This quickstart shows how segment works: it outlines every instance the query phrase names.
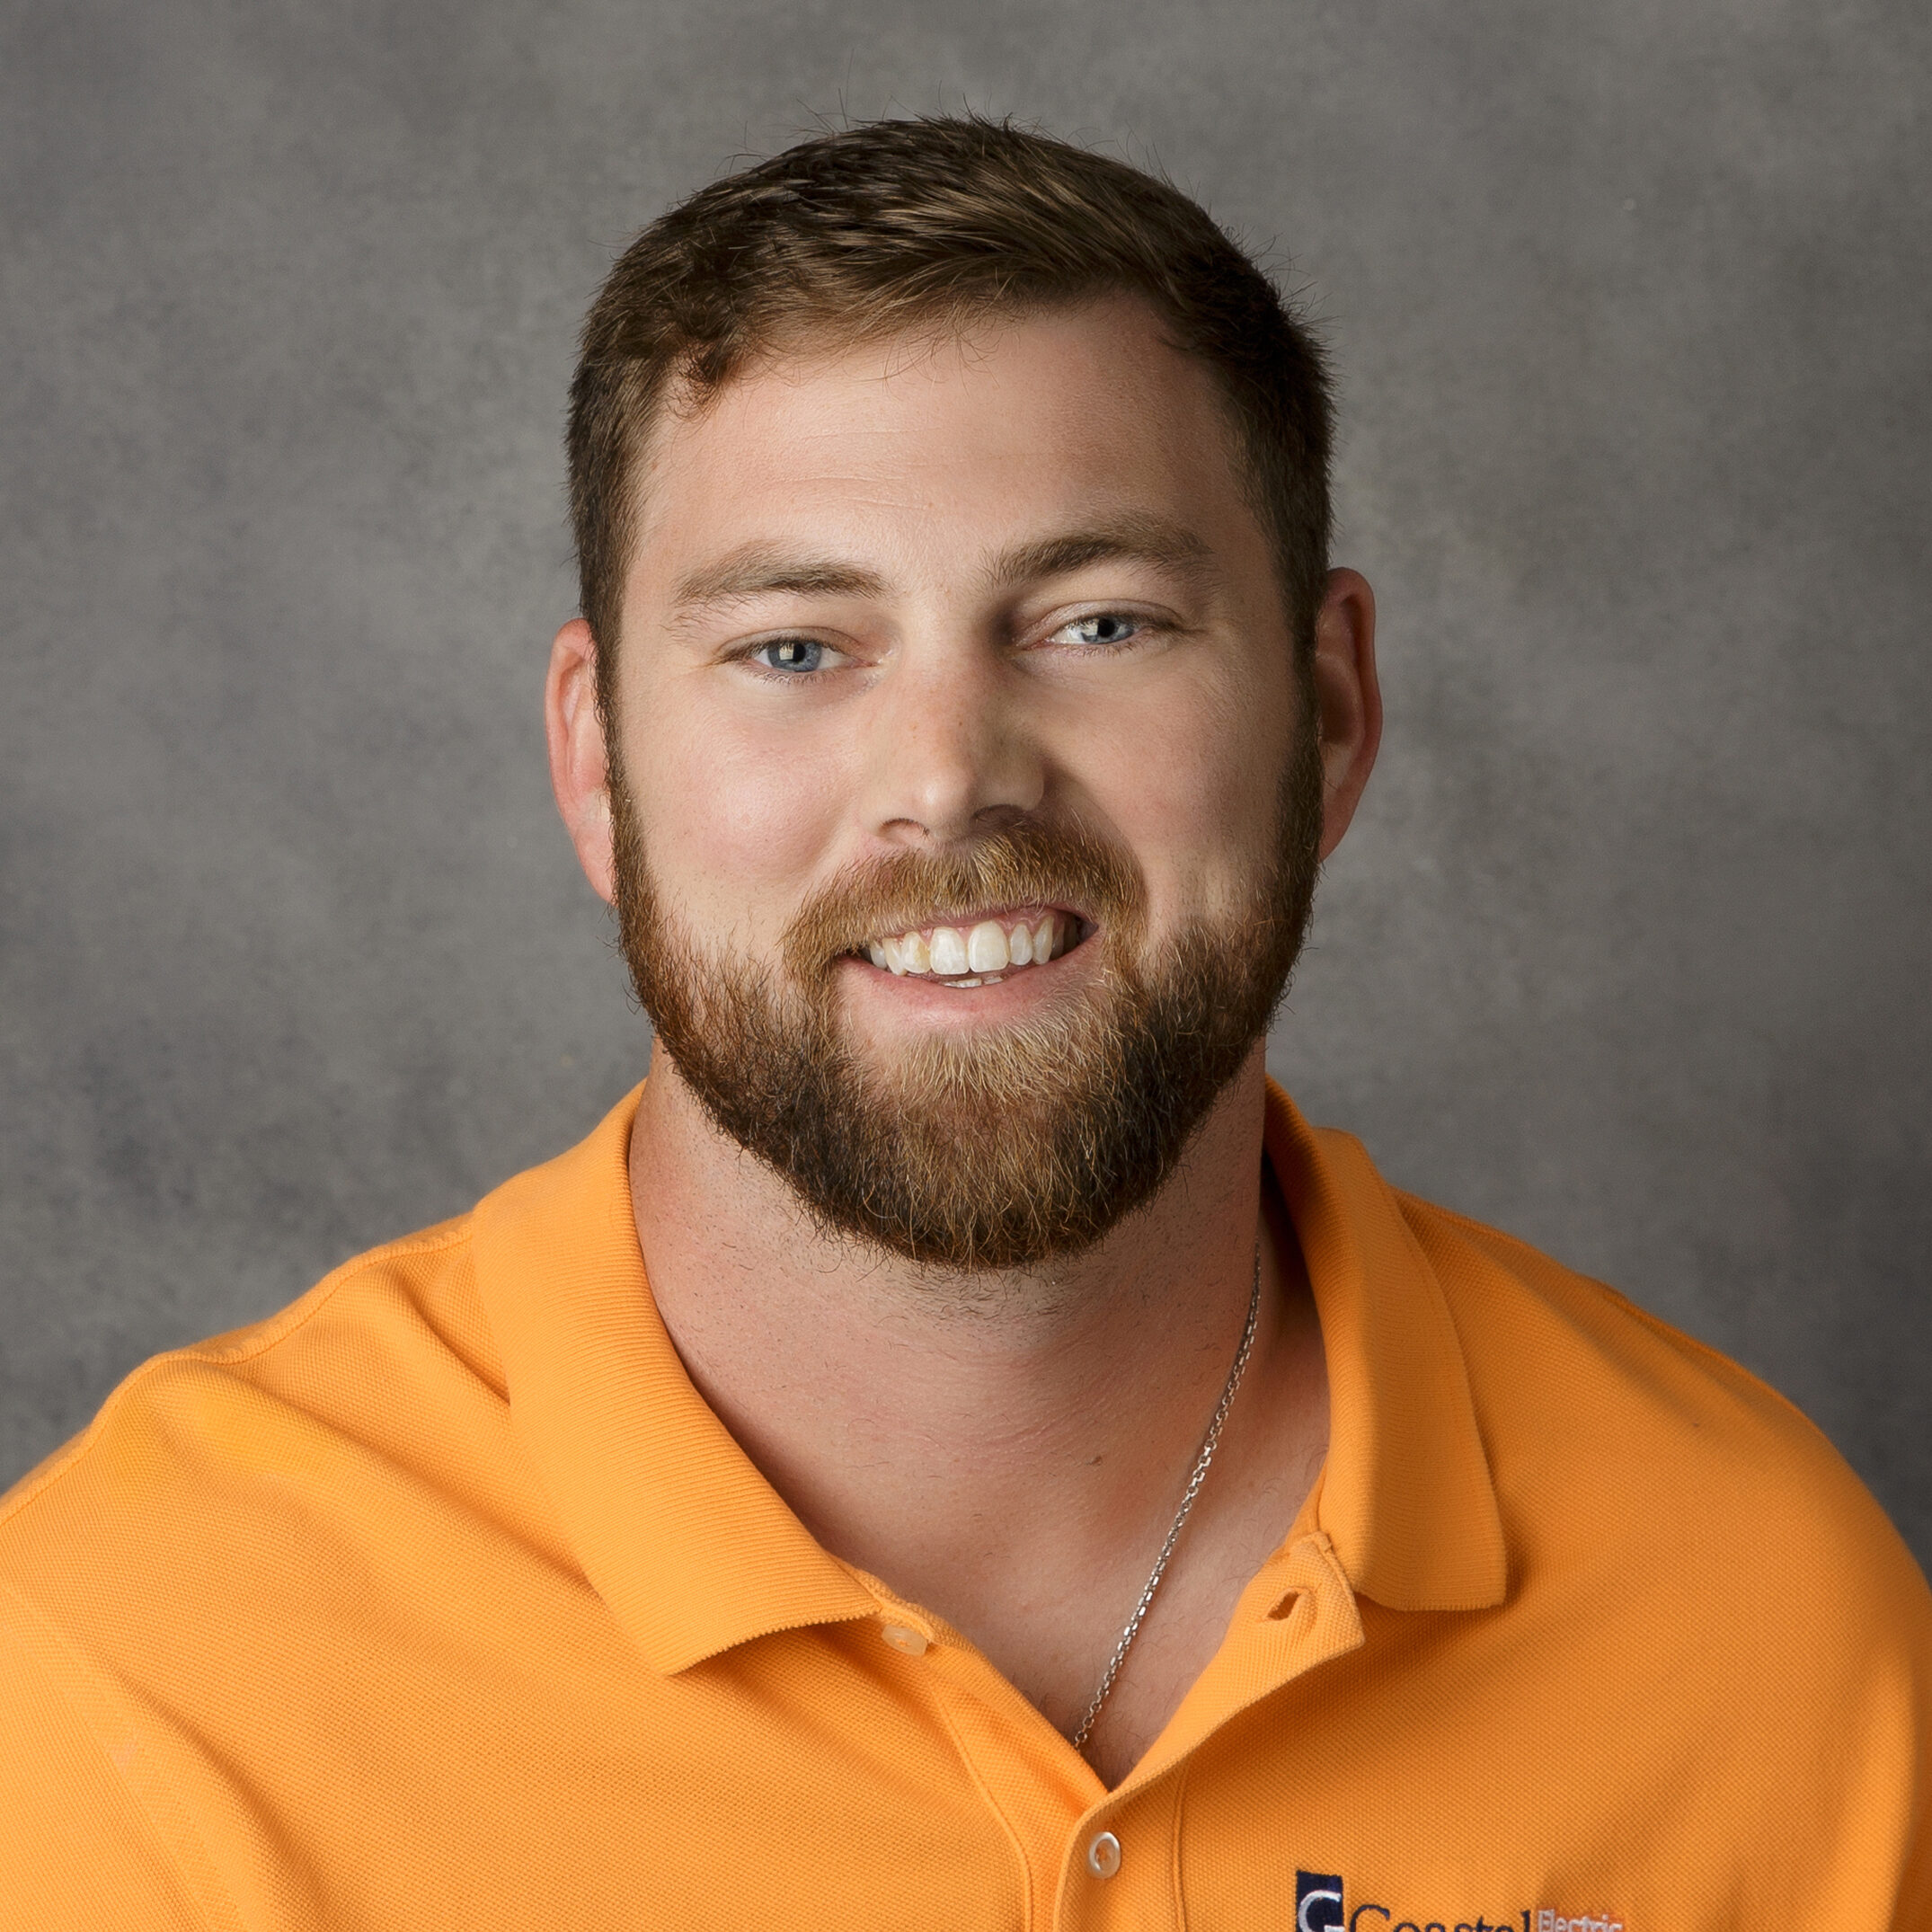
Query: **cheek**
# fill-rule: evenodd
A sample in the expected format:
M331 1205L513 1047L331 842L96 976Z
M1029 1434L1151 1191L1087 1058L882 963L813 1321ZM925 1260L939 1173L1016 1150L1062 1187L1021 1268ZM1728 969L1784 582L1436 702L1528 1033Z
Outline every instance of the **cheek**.
M834 836L842 793L838 758L829 748L799 743L800 733L759 731L737 721L658 715L630 749L631 780L655 875L669 900L711 928L775 929L795 908L801 882L813 874Z
M1146 709L1128 730L1111 734L1103 757L1093 767L1089 784L1145 872L1151 917L1157 927L1195 917L1229 914L1246 900L1257 867L1270 861L1281 779L1288 754L1292 712L1233 694L1197 689Z

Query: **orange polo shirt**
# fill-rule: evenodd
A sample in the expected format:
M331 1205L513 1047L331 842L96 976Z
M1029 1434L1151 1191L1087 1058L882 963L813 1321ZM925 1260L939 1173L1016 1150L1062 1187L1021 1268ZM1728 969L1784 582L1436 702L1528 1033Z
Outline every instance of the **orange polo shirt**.
M574 1152L507 1183L467 1217L355 1260L271 1322L151 1362L123 1384L91 1429L0 1504L0 1925L7 1928L1350 1928L1352 1932L1672 1932L1932 1926L1932 1599L1884 1517L1831 1449L1788 1405L1740 1369L1510 1238L1391 1192L1352 1139L1309 1130L1275 1093L1266 1142L1307 1259L1329 1360L1333 1445L1316 1494L1240 1600L1223 1644L1141 1765L1113 1792L946 1622L842 1564L814 1543L694 1391L653 1309L634 1236L625 1158L634 1095Z

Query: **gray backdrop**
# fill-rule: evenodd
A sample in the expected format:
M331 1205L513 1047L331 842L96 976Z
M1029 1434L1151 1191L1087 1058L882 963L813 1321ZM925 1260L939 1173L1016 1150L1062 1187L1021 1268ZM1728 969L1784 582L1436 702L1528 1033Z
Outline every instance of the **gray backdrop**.
M297 4L274 0L12 0L1 15L0 703L0 1480L52 1449L146 1353L267 1313L351 1251L461 1210L501 1177L575 1140L641 1071L647 1039L546 794L537 707L548 635L571 608L558 436L576 321L616 248L670 198L834 115L978 105L1161 164L1311 292L1343 376L1340 553L1379 588L1389 732L1363 817L1331 870L1275 1064L1316 1117L1355 1128L1397 1182L1521 1233L1744 1360L1807 1407L1931 1554L1927 806L1928 21L1920 0L1508 0L1062 4L687 0Z

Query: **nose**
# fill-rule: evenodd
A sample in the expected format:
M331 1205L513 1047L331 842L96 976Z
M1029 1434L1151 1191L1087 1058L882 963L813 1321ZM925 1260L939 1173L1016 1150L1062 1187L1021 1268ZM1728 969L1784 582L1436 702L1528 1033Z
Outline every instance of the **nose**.
M994 831L1038 810L1047 787L1047 762L1027 716L1022 679L993 644L965 635L904 639L869 705L865 814L872 834L890 844L940 846Z

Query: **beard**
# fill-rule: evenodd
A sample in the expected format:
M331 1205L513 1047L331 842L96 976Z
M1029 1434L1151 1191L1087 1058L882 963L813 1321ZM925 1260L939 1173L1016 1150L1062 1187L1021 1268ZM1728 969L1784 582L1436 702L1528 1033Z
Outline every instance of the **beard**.
M1122 853L1081 829L1027 820L958 849L886 855L829 883L799 910L771 962L699 943L661 901L648 862L643 828L614 756L610 776L620 944L658 1041L717 1128L786 1181L819 1230L952 1272L1022 1270L1086 1249L1156 1193L1174 1171L1193 1133L1271 1024L1306 935L1318 864L1323 773L1308 704L1281 788L1268 860L1233 914L1198 918L1152 947L1143 944L1145 891L1138 870ZM837 969L874 939L974 908L1025 905L1079 908L1101 956L1086 983L1023 1020L870 1054L841 1019Z

